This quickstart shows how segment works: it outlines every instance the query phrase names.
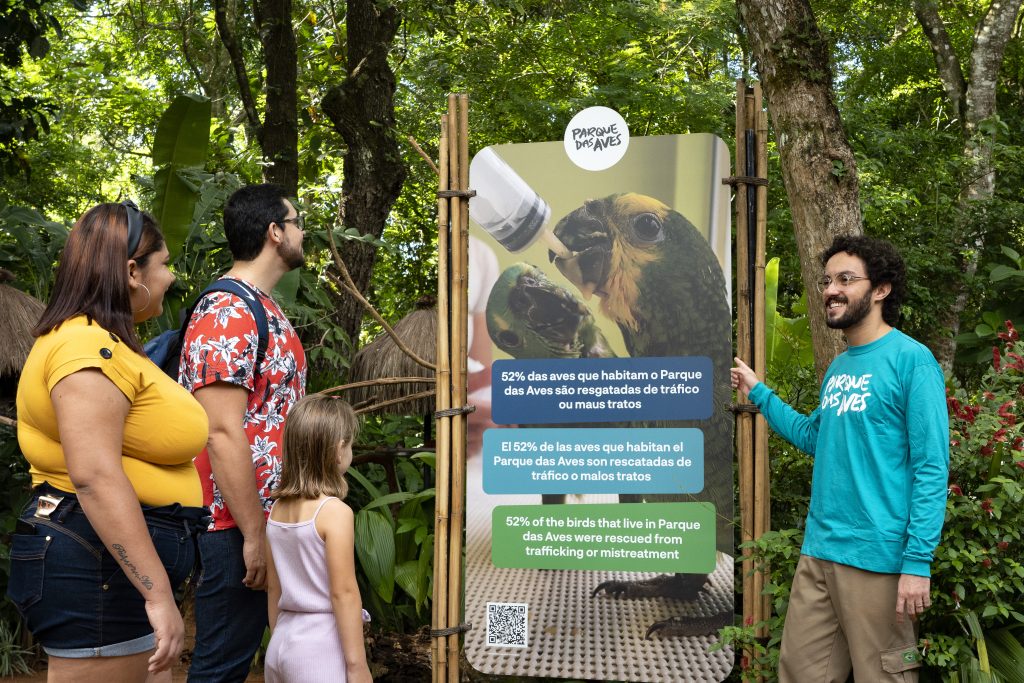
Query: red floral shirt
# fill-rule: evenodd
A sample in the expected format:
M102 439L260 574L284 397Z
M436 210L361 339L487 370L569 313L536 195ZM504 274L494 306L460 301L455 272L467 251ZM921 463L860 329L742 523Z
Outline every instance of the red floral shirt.
M295 331L275 301L246 281L257 292L266 311L268 326L267 351L258 377L253 370L258 340L256 324L246 303L235 295L224 292L213 292L205 296L196 307L183 340L179 383L192 392L219 380L246 388L249 392L243 427L249 441L257 485L265 515L269 515L271 504L270 493L279 481L281 470L281 449L284 421L292 405L304 396L307 370L305 355ZM209 530L224 530L237 526L213 477L208 453L205 447L194 461L203 487L204 504L211 509L212 520Z

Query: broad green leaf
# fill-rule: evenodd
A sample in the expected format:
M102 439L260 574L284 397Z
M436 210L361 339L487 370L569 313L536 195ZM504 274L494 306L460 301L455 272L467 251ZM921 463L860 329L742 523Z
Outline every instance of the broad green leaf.
M208 99L193 95L178 95L161 118L154 141L152 155L154 166L158 168L153 178L154 194L152 212L162 229L169 251L174 255L181 247L188 235L199 194L197 188L184 171L192 167L201 167L206 162L209 139L211 107Z
M294 306L296 302L301 279L301 269L296 268L290 271L283 276L274 288L273 295L275 299L286 307Z
M774 257L766 264L765 273L765 314L766 340L767 346L766 353L769 364L773 361L778 340L776 329L776 321L778 317L777 308L777 298L780 258Z
M395 546L392 526L379 510L360 510L355 516L355 544L356 554L366 576L374 590L383 600L390 603L393 596L395 580Z

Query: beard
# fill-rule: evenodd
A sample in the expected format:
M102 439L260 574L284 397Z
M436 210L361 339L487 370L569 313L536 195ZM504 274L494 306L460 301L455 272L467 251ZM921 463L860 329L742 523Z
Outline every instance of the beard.
M872 290L870 290L861 298L851 302L847 297L841 295L830 297L826 304L826 323L829 328L834 329L846 329L862 321L869 314L872 304ZM846 310L840 317L833 319L828 316L828 311L827 306L833 301L838 301L846 304Z
M289 270L299 268L305 265L305 256L301 241L296 244L288 244L286 249L281 250L281 255L285 263Z

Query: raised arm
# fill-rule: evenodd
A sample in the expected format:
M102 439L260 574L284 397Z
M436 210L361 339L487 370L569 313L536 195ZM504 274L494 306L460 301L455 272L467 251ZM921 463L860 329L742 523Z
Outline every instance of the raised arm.
M79 502L89 521L113 557L118 561L126 576L144 598L146 612L156 637L156 651L149 660L149 671L156 672L164 671L177 662L184 642L184 624L175 602L169 579L151 540L136 492L124 472L121 461L124 426L130 405L124 394L97 369L85 369L71 374L57 382L51 392L62 447L70 478L76 490Z
M346 661L347 680L351 683L364 683L372 681L366 658L364 641L361 599L356 579L354 552L354 514L349 506L338 500L330 500L322 509L317 517L316 528L325 541L331 600L340 637L342 650Z
M817 409L808 416L795 410L781 399L758 378L751 368L738 358L734 358L736 365L729 371L732 387L748 397L750 401L756 405L773 430L799 449L811 455L815 454L819 423L820 411Z

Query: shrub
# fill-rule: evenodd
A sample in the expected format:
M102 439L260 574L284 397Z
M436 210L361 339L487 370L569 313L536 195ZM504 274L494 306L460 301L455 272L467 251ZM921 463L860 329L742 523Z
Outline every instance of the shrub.
M1020 415L1024 409L1024 346L1010 321L999 335L1002 345L993 348L992 360L975 391L969 391L953 381L947 391L950 420L950 482L943 536L933 561L932 607L922 619L921 629L925 646L925 662L946 677L963 668L968 670L976 657L977 640L969 626L969 615L976 614L983 633L1024 621L1024 565L1021 561L1024 518L1024 437Z

